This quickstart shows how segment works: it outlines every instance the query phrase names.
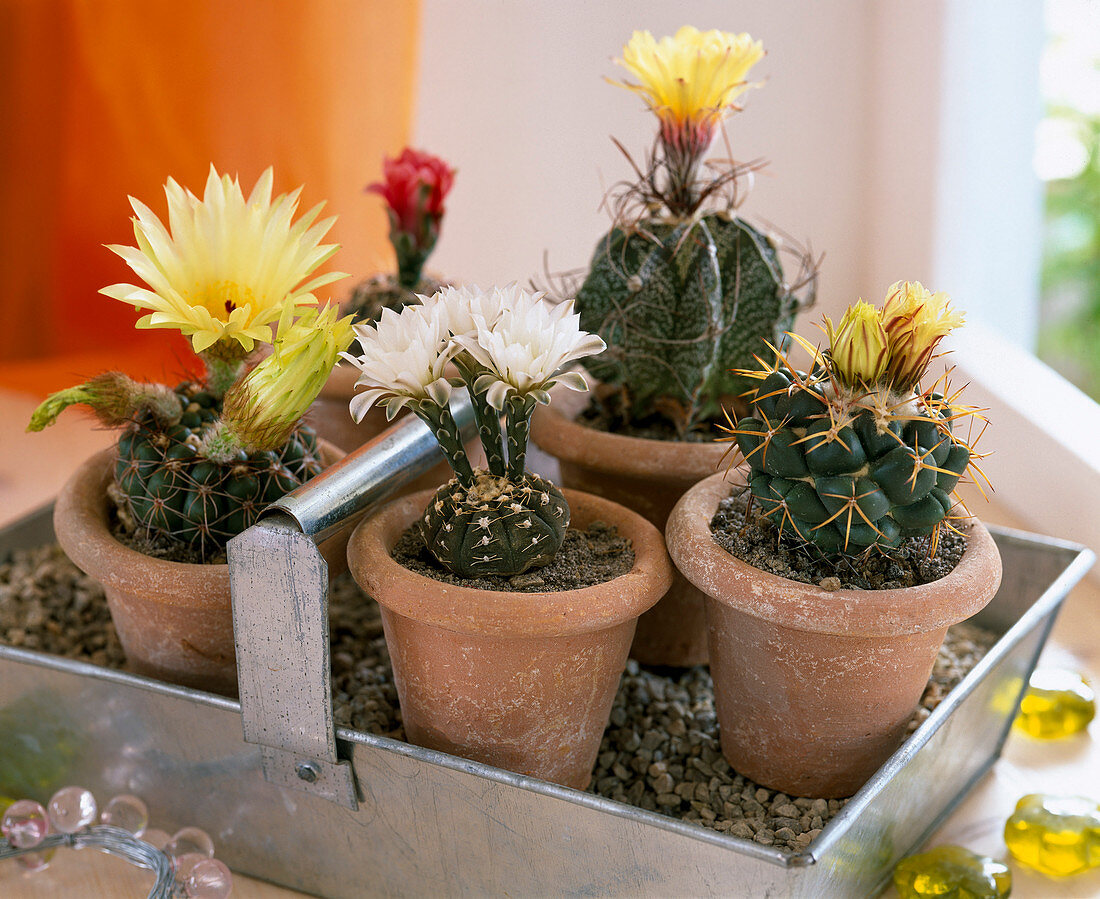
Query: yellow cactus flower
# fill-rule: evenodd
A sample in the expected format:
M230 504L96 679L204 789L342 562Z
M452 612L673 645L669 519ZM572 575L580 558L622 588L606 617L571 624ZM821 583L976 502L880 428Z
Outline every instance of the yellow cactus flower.
M762 44L746 33L737 34L716 30L702 31L690 26L682 26L673 37L664 37L658 42L649 31L636 31L623 49L623 58L615 60L638 79L641 83L615 82L640 94L660 120L662 141L668 148L697 157L709 146L719 122L734 106L735 99L752 85L746 81L748 70L765 55Z
M246 201L237 180L218 173L212 165L202 201L169 177L166 186L171 233L150 209L131 196L136 247L114 245L107 247L124 259L149 288L117 283L99 292L150 312L137 321L137 328L177 328L191 339L195 351L238 358L253 350L256 342L271 342L271 323L279 319L287 303L295 307L318 302L311 291L346 276L341 273L328 273L302 283L315 269L330 258L340 247L319 243L335 220L334 216L315 223L323 204L317 205L292 224L301 188L272 200L273 171L269 168L263 173Z
M905 392L913 389L923 375L940 341L953 329L965 323L963 314L951 309L948 295L942 292L932 293L919 282L899 281L890 287L881 310L882 323L889 339L890 353L886 376L894 391Z
M831 318L824 316L826 333L828 338L833 370L846 386L855 388L861 385L872 387L880 381L886 371L889 358L889 340L876 307L861 300L848 307L835 330Z
M301 311L298 318L293 320L294 308L287 303L283 310L271 353L227 392L224 399L222 421L234 444L255 451L274 449L282 446L325 384L342 351L347 349L355 336L352 327L353 315L337 319L338 307L327 305L319 312L311 307Z

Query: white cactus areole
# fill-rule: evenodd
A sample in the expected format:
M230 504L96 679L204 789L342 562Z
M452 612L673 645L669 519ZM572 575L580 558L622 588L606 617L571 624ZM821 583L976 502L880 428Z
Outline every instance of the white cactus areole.
M384 405L389 419L406 407L430 427L456 476L431 499L419 526L427 547L440 564L459 576L514 575L549 564L562 544L571 514L563 494L553 483L525 470L530 420L536 405L550 403L550 388L558 383L575 391L588 389L582 374L566 369L577 360L604 351L604 340L581 329L571 301L553 305L537 294L512 285L487 291L474 287L447 287L397 312L385 309L378 324L354 327L363 353L343 356L361 370L356 386L366 388L351 399L351 416L359 422L373 404ZM469 392L488 468L473 470L447 405L453 388L463 386ZM459 378L447 378L448 362L459 372Z

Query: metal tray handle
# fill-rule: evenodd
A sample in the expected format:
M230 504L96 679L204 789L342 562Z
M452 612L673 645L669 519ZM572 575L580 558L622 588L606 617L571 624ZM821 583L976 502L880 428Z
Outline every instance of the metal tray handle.
M328 566L317 545L326 540L346 536L359 517L443 459L431 430L414 417L409 416L267 509L259 522L228 542L228 550L239 690L245 741L260 746L265 778L272 783L301 790L353 809L357 808L357 791L350 763L337 757L331 698L328 614ZM465 442L477 433L469 398L461 394L452 400L451 409Z

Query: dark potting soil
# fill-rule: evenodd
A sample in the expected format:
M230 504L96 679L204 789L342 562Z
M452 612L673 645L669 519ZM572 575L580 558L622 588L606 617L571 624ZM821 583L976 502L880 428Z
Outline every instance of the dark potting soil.
M712 682L706 666L677 670L644 668L632 660L627 663L602 741L589 792L784 851L802 851L845 804L845 800L792 797L763 788L733 771L720 753ZM77 569L56 544L18 551L0 562L0 643L90 662L105 668L123 669L125 661L100 585ZM335 723L363 732L405 740L396 689L377 604L345 573L332 583L329 600L333 704ZM996 642L996 634L965 623L950 628L938 655L931 678L908 726L911 733Z
M629 540L619 535L615 527L595 520L584 531L568 528L563 545L549 565L510 577L501 576L459 577L446 569L429 553L417 523L410 526L396 544L392 554L395 560L408 569L441 582L482 590L521 592L552 592L577 589L607 582L630 571L634 564L634 552Z
M850 588L869 590L901 588L929 583L950 574L961 558L967 545L966 536L942 528L934 556L930 537L907 538L898 548L886 552L873 547L858 556L833 560L779 538L777 532L768 520L757 520L752 514L745 520L750 494L746 487L735 487L730 496L721 501L711 523L711 531L716 541L731 554L759 569L779 576L831 590Z

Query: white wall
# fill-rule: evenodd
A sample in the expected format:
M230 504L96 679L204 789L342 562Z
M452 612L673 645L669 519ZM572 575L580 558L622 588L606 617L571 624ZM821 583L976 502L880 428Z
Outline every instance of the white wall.
M1038 181L1030 174L1031 131L1037 112L1037 64L1042 35L1041 4L1032 0L683 0L512 2L500 0L422 0L422 55L415 141L451 160L460 170L434 265L439 271L477 282L525 281L542 271L544 252L553 271L583 267L610 218L598 208L607 188L631 172L609 139L612 134L639 157L651 144L656 124L638 97L603 80L624 74L612 61L636 27L668 35L684 24L752 33L769 51L750 77L767 79L764 88L743 95L747 108L728 122L727 129L735 157L771 161L741 211L752 220L772 224L823 255L819 308L801 321L799 331L811 333L823 310L835 315L857 297L879 302L890 282L913 278L952 295L960 308L1007 330L1011 338L1028 347L1033 334L1038 247Z
M546 251L552 271L583 267L610 219L598 206L607 188L631 171L609 138L614 135L637 157L646 153L655 133L655 120L636 96L603 80L626 73L612 63L635 28L647 28L659 37L683 25L749 32L763 41L769 54L751 72L766 85L743 96L747 107L726 126L737 159L767 158L770 162L741 211L750 219L772 223L826 255L822 270L821 305L837 311L862 292L878 298L889 284L865 281L862 254L867 242L864 187L871 162L868 74L873 51L871 0L788 0L770 3L699 0L684 2L500 2L496 0L423 0L421 77L415 134L417 145L447 157L459 170L443 233L432 265L439 271L481 283L524 281L541 272Z

